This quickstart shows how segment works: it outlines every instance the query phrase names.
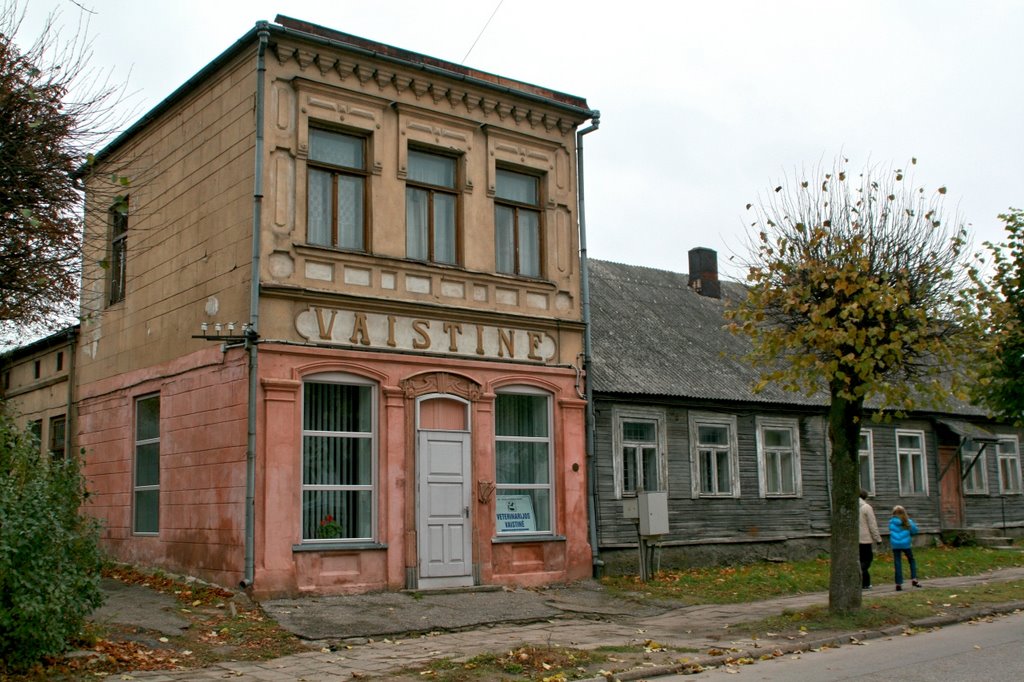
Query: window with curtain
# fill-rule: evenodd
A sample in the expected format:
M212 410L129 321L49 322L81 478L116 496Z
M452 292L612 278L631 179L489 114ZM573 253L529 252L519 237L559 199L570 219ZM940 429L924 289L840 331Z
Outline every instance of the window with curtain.
M365 249L366 183L365 138L326 130L310 128L307 170L307 240L311 244L361 251Z
M541 277L541 240L539 179L534 176L498 168L496 172L495 227L496 268L498 272L533 277Z
M1022 493L1021 475L1018 440L1014 437L1000 439L998 446L998 456L1001 494L1018 494Z
M927 495L928 491L927 482L927 475L924 445L924 433L919 431L896 431L898 471L900 490L900 495L921 494Z
M864 429L862 428L860 432L858 449L859 471L859 479L861 488L866 491L871 495L875 494L874 481L873 452L873 435L870 429Z
M458 263L457 224L457 195L455 191L457 176L457 160L452 157L409 149L406 194L407 258L449 264Z
M734 416L691 413L689 420L691 444L691 468L694 484L694 496L720 496L739 497L738 472L738 449L735 441L736 425Z
M613 433L613 451L618 455L612 460L616 498L634 496L640 491L665 491L669 485L666 479L667 463L666 459L665 416L664 411L658 409L616 406L612 410Z
M766 419L757 418L757 439L761 489L762 496L798 496L801 492L799 448L799 430L796 420Z
M495 398L495 438L497 515L496 524L498 534L525 533L551 533L553 500L552 481L551 401L549 396L544 394L515 392L501 392Z
M160 468L160 398L158 394L137 399L135 405L134 507L133 524L133 532L143 534L154 534L159 532Z
M373 540L375 494L374 477L375 445L375 426L374 387L368 384L310 380L305 382L303 388L302 477L302 541Z

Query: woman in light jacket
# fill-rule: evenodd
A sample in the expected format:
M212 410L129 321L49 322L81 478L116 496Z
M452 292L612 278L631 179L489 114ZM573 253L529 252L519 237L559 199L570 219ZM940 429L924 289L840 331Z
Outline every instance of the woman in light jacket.
M892 548L895 573L896 590L901 592L903 580L901 555L906 554L909 563L912 585L916 587L922 587L917 579L917 568L912 549L912 536L919 532L917 525L908 515L904 507L897 505L893 509L889 524L890 536L890 544Z

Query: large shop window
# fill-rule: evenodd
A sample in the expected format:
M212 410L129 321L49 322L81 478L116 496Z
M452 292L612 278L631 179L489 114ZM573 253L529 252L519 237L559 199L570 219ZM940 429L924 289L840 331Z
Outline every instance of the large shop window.
M642 491L662 491L667 489L665 453L665 419L663 411L634 409L624 410L616 408L613 412L614 432L614 450L618 455L614 462L615 471L616 497L633 496Z
M309 128L307 231L308 243L361 251L366 249L366 199L365 140L360 137L325 130Z
M798 422L791 419L767 419L757 418L757 439L760 491L762 497L792 497L801 495L801 478Z
M328 541L373 540L375 494L374 480L375 442L375 391L372 385L366 384L318 381L307 381L303 388L302 541Z
M1016 437L1001 438L998 445L998 456L1001 494L1022 494L1021 473L1018 441Z
M137 399L135 406L134 489L134 503L133 532L141 534L154 534L159 532L160 469L160 398L158 394Z
M500 168L496 170L495 227L496 268L498 272L539 278L541 274L540 198L539 181L537 177Z
M740 497L738 474L738 446L736 440L736 417L729 415L697 414L691 413L689 420L691 451L691 467L694 486L694 496L709 497Z
M917 431L898 431L896 433L898 471L900 491L900 495L907 495L928 494L927 470L924 447L925 441L923 432Z
M871 430L862 428L860 432L858 451L860 487L870 495L875 495L873 452L873 435Z
M458 263L457 234L457 196L455 192L457 168L456 158L410 149L408 153L408 166L406 198L407 258L449 264Z
M547 394L507 391L497 394L495 402L496 504L496 528L499 535L523 533L552 533L552 482L551 400Z

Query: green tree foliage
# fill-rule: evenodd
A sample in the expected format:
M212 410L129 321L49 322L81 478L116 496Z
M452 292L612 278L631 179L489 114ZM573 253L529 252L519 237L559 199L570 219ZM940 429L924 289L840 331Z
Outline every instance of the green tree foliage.
M10 333L13 328L53 328L74 316L80 275L82 227L81 192L76 172L89 161L87 149L106 134L119 91L88 70L88 45L81 31L69 40L63 40L51 21L36 40L23 48L16 43L21 15L18 3L11 0L0 6L0 332Z
M830 610L841 614L861 607L858 556L858 439L866 402L901 411L948 396L943 374L959 355L959 331L951 321L953 301L965 283L961 257L966 242L963 227L946 228L940 204L946 188L930 194L914 186L903 169L870 169L851 178L842 158L830 170L816 169L774 188L758 205L747 205L756 214L747 265L748 296L729 311L731 330L751 336L753 349L749 359L763 370L758 389L773 381L789 390L828 395L832 485Z
M969 368L972 378L973 398L994 416L1019 426L1024 425L1024 210L1010 208L1008 213L998 216L1006 228L1006 241L998 244L986 242L985 246L991 257L990 265L979 255L981 262L970 270L972 286L966 293L962 324L975 333L976 345Z
M84 481L75 458L51 461L40 456L40 445L35 436L17 429L12 418L0 410L0 671L26 669L43 657L62 653L69 638L79 632L87 615L102 602L99 587L100 556L97 523L79 510L86 496Z

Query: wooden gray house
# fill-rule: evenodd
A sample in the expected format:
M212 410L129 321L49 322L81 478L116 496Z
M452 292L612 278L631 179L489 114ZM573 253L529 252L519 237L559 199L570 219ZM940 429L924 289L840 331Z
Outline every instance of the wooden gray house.
M612 573L636 564L637 522L623 515L623 504L642 491L667 491L668 532L658 538L661 567L807 556L828 550L830 491L826 421L827 397L812 398L771 387L756 395L750 390L758 375L742 358L750 342L727 331L723 315L728 299L743 295L743 285L718 279L716 253L707 248L690 251L691 275L602 261L589 260L592 350L591 380L594 399L594 506L598 559ZM963 404L946 414L920 413L886 423L866 423L861 436L861 476L883 528L893 505L904 505L922 528L922 543L945 531L997 529L1001 535L1024 537L1024 497L1021 493L1020 444L1023 431L990 422L978 409Z

